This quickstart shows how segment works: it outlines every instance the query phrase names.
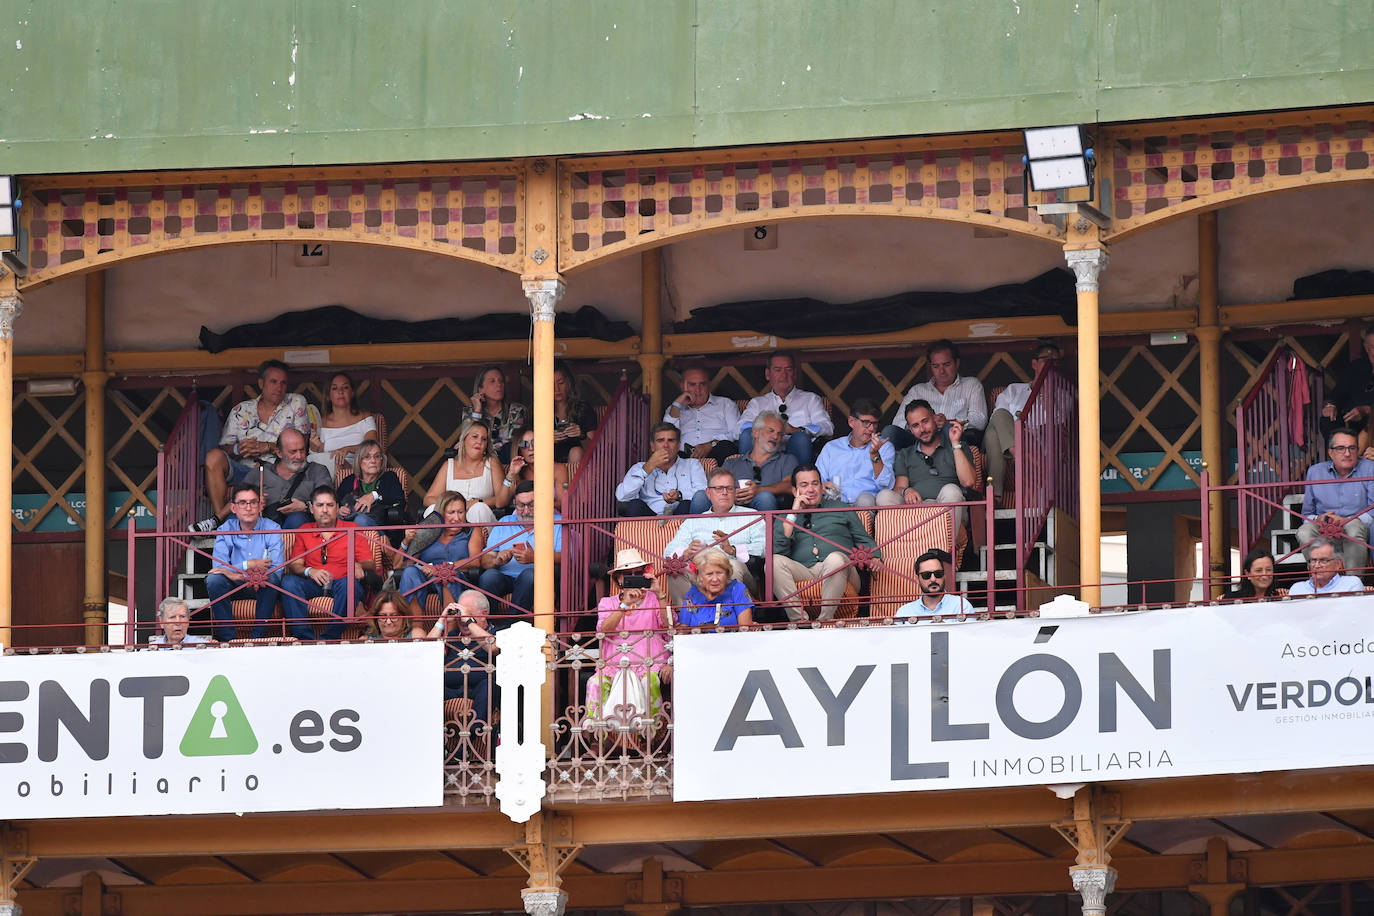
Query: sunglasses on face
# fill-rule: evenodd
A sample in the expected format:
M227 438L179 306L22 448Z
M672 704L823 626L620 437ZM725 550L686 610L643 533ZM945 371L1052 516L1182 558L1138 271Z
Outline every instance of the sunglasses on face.
M928 570L918 572L918 576L923 580L932 579L943 579L944 575L943 571L938 570L932 571Z

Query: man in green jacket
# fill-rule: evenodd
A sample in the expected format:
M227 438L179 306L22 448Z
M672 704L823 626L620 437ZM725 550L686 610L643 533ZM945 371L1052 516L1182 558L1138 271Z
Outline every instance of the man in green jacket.
M849 552L856 547L866 548L875 557L879 556L876 543L854 511L836 512L817 512L812 510L846 507L845 503L824 496L820 472L813 464L799 465L792 473L793 502L788 515L774 521L773 585L775 598L786 601L783 606L792 622L809 619L796 593L801 583L822 577L822 603L818 618L826 621L834 616L848 582L859 588L860 580L855 565L841 570L850 559Z

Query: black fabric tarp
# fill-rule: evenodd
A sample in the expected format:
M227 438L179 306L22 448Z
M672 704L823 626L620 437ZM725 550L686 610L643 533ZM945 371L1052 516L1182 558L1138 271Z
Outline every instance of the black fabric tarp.
M690 318L675 325L675 332L684 333L716 331L764 333L787 337L797 337L879 333L903 330L934 322L956 319L993 319L1057 314L1070 326L1076 322L1075 278L1069 269L1053 269L1024 283L1002 285L975 292L910 292L854 303L834 304L806 298L735 302L695 309Z
M1374 294L1374 271L1366 270L1331 269L1302 277L1294 281L1292 300L1345 297Z
M415 322L367 317L343 306L334 305L286 313L264 322L236 326L220 334L202 326L200 333L200 347L214 354L232 348L271 347L305 348L353 344L521 339L530 335L530 316L528 312L495 313L467 319L447 318ZM575 312L558 312L555 319L555 333L560 338L588 338L617 342L634 334L629 323L609 320L593 306L584 306Z

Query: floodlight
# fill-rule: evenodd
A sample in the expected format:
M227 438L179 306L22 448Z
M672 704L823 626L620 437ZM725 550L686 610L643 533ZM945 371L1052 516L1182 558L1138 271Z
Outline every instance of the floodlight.
M1031 186L1035 191L1045 191L1087 186L1090 182L1087 161L1081 156L1066 157L1037 160L1031 158L1028 162Z
M16 235L17 212L19 205L15 197L15 179L11 176L0 176L0 238L11 238ZM15 244L11 241L0 246L4 250L12 250Z
M1024 141L1028 158L1032 160L1074 156L1081 157L1087 148L1087 139L1082 125L1034 128L1023 130Z
M14 196L13 191L15 182L13 176L0 176L0 206L8 207L12 205L14 200Z

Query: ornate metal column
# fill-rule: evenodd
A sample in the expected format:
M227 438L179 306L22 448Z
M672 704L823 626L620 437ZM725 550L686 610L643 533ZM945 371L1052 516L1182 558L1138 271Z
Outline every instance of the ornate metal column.
M28 854L28 837L26 831L6 828L0 840L4 847L0 849L0 916L20 916L21 908L16 901L17 885L37 861L37 858ZM4 300L0 297L0 307Z
M561 889L561 873L583 847L573 842L571 818L558 818L541 811L526 823L526 843L519 846L509 847L505 850L525 869L529 877L527 886L521 893L526 912L531 916L563 916L568 900L567 893Z
M1106 896L1113 892L1117 876L1116 870L1110 866L1110 850L1129 828L1131 822L1120 817L1120 798L1093 786L1084 786L1075 793L1073 819L1051 825L1077 850L1076 864L1069 868L1072 885L1083 899L1082 916L1106 916Z
M12 480L13 458L13 405L14 325L22 309L22 299L14 285L14 276L6 269L0 266L0 522L0 591L0 643L7 645L13 644L9 628L12 622L12 583L13 485Z
M1100 549L1101 527L1100 466L1100 397L1098 279L1108 260L1108 251L1098 240L1098 229L1084 218L1069 230L1070 239L1065 248L1065 258L1077 279L1079 424L1080 526L1080 576L1082 600L1094 606L1100 605Z
M656 248L641 253L642 306L641 345L638 360L642 373L642 390L649 399L651 420L656 423L663 413L662 371L665 361L662 346L661 294L662 280L662 251Z
M1219 242L1217 212L1211 211L1199 215L1198 230L1199 288L1197 340L1199 344L1200 404L1202 461L1210 470L1213 483L1225 485L1229 475L1223 464L1221 380L1220 328L1218 319L1219 305ZM1219 597L1229 572L1224 542L1224 506L1221 492L1208 494L1210 516L1214 520L1209 533L1210 569L1201 572L1209 581L1208 595Z
M86 646L98 646L105 642L105 627L108 617L106 554L105 399L107 376L105 369L105 272L97 271L85 276L86 342L83 382L85 390L85 432L84 465L86 507L85 518L85 583L83 605Z

